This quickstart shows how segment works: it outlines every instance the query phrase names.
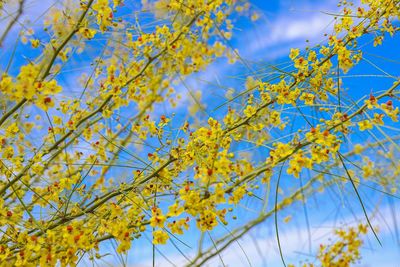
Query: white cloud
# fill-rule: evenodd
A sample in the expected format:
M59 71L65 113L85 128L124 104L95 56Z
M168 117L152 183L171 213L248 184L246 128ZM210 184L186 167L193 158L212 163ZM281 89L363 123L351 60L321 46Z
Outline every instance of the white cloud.
M308 5L298 6L289 10L283 10L277 14L274 18L268 20L264 19L265 23L260 24L254 29L245 33L239 49L243 55L250 58L265 59L273 59L287 54L291 47L304 47L307 45L306 40L308 40L312 43L322 41L324 37L324 33L329 33L333 25L333 16L324 12L337 12L336 1L322 1L317 5L312 6ZM252 40L250 43L248 40Z
M289 42L296 42L300 41L303 42L307 39L312 39L323 36L323 32L332 19L328 15L319 13L308 17L293 18L285 17L280 19L271 25L264 26L260 29L256 29L257 32L265 32L264 37L257 39L250 43L249 53L255 53L267 48L282 44L282 43L286 44Z

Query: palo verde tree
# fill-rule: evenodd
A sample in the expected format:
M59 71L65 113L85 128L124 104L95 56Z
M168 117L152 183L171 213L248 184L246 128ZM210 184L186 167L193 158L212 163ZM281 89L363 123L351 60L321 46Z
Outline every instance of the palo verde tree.
M388 39L396 38L400 7L399 0L363 0L356 5L348 1L338 2L342 12L334 15L334 25L319 45L291 49L284 67L272 65L267 72L245 61L229 41L235 33L235 22L245 17L258 18L248 2L236 0L159 0L153 1L103 0L57 1L37 18L21 19L30 7L27 0L1 0L0 153L0 266L74 266L79 263L103 263L109 260L109 244L115 244L113 254L124 255L138 242L151 244L154 265L158 248L170 244L182 253L188 266L199 266L218 256L223 265L222 252L259 225L272 220L282 261L286 266L284 246L279 237L280 213L307 204L309 198L324 194L331 186L345 187L364 216L357 227L336 230L337 240L321 245L311 266L348 266L361 258L362 237L367 231L377 238L371 242L380 243L379 234L359 190L364 185L396 200L399 186L399 144L396 135L399 112L398 103L400 79L387 73L388 86L377 83L374 90L354 100L348 95L352 89L342 79L364 60L363 50L369 45L378 48ZM235 84L235 90L219 88L219 102L202 103L200 93L185 89L185 82L217 60L226 60L230 63L241 64L249 69L242 81ZM182 239L198 232L200 237L197 247L188 254L181 251ZM178 111L189 99L189 112ZM204 97L213 91L206 86L201 92ZM245 207L252 210L247 217L243 211Z

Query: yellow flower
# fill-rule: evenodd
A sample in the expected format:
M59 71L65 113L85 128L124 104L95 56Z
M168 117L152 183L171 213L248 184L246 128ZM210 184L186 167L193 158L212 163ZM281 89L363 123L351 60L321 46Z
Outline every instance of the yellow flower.
M14 136L19 132L19 128L16 122L14 122L8 126L6 130L6 137L10 137Z
M250 105L248 105L243 112L245 116L249 118L250 117L252 117L255 113L256 115L256 108Z
M315 97L316 96L310 93L302 93L301 97L300 95L300 100L304 101L306 105L313 105Z
M109 26L112 24L113 14L111 7L109 5L109 0L99 0L92 6L93 10L97 13L97 22L100 27L101 31L104 32L107 28Z
M55 104L53 99L52 98L48 96L44 97L45 96L39 96L37 100L35 103L38 107L45 111L48 111L48 109L54 107Z
M96 30L84 27L83 27L79 29L79 33L82 34L83 37L87 39L91 39L95 36L96 32Z
M64 50L59 52L58 56L60 57L63 62L67 61L68 57L68 54L71 50L71 48L69 47L65 49Z
M293 47L290 51L289 57L292 61L293 60L298 57L298 56L300 52L300 50L298 49L293 49Z
M153 208L152 212L152 216L150 220L150 225L153 227L160 227L160 228L164 227L164 223L166 219L166 218L162 213L161 209L157 208Z
M169 238L169 236L165 231L161 230L157 230L153 232L153 244L157 245L158 244L166 244L166 243Z
M293 216L289 215L287 216L282 220L286 223L289 223L291 221L292 217Z
M183 228L187 229L186 230L189 228L188 221L189 218L183 218L179 220L174 220L173 222L168 224L168 228L170 229L172 233L177 234L183 234Z
M174 217L176 217L180 215L184 210L184 208L179 206L178 203L175 203L169 207L169 213L168 211L167 216Z
M292 160L289 161L289 168L287 169L287 173L289 174L293 174L297 179L302 169L302 168L306 168L311 169L312 167L312 161L308 158L303 156L303 152L300 150L299 152L294 155Z
M373 127L373 126L370 120L365 120L358 122L358 124L360 131L366 131L364 130L372 129Z
M204 210L200 212L200 218L197 220L197 224L198 228L202 231L212 230L214 227L218 225L217 216L217 215L214 211L208 210Z
M39 46L40 42L38 39L30 39L31 46L34 48L37 48Z
M13 82L11 77L4 73L3 74L0 81L0 92L7 94L8 94L12 93L10 91L12 88L12 82Z
M234 190L231 197L229 199L229 203L232 204L238 204L239 202L244 196L246 192L246 185L242 185Z

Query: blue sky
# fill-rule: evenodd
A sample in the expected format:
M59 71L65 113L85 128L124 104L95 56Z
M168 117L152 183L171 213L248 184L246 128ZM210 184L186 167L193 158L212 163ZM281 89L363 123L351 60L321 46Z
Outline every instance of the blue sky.
M184 84L177 85L177 90L183 94L183 100L175 111L166 106L158 109L160 113L177 113L176 118L184 118L190 106L196 103L188 92L202 91L202 103L208 112L202 116L218 116L223 109L213 110L225 101L224 96L228 88L234 88L235 92L239 92L243 85L245 75L253 75L253 71L274 64L287 65L289 50L293 47L305 48L307 39L313 45L324 42L323 34L331 32L333 17L323 12L337 12L336 1L293 1L272 1L252 0L252 9L260 14L260 20L251 23L248 19L240 19L235 26L234 36L229 45L237 49L247 65L245 66L239 62L233 65L229 64L223 59L216 62L203 71L187 79ZM366 220L351 187L340 188L336 186L308 201L306 205L308 218L306 218L303 205L296 205L289 211L283 211L278 217L281 223L284 217L291 215L292 219L288 224L280 223L281 242L286 262L295 264L304 259L312 260L319 243L327 242L334 228L340 225L351 225ZM367 236L363 253L363 260L358 266L375 266L390 267L400 266L396 260L400 259L400 246L396 232L397 225L400 215L392 212L399 211L399 199L387 196L360 185L359 190L364 200L373 225L379 226L380 230L378 234L383 246L379 246L371 233ZM346 87L345 96L357 100L370 93L387 88L393 81L386 77L388 73L396 77L400 76L399 66L400 60L396 49L400 44L396 37L387 39L382 47L375 48L370 45L366 47L364 55L368 61L364 61L343 79ZM250 259L252 266L282 266L275 236L274 223L272 218L254 229L237 243L229 247L221 256L226 266L248 266L243 250ZM151 266L151 243L144 239L134 243L132 249L127 256L128 266ZM226 227L230 229L244 221L255 216L256 212L247 209L258 209L261 204L249 199L248 202L240 206L236 212L239 219ZM36 18L52 4L52 0L38 1L30 0L24 18ZM158 247L161 252L178 266L185 263L183 256L170 244ZM60 82L68 88L75 88L76 78L74 71L83 71L90 65L81 62L82 69L73 68L64 73ZM189 235L184 236L181 240L196 248L198 234L191 231ZM7 39L4 46L0 51L2 67L13 43ZM24 62L24 56L35 56L30 54L24 54L24 45L19 45L17 61ZM370 136L354 137L352 142L359 143L373 141ZM254 152L251 145L245 145L239 149L254 153L259 157L266 156L261 152ZM226 229L219 227L211 233L214 238L227 233ZM282 183L288 187L300 182L292 177L283 177L288 179ZM166 266L171 265L157 253L157 266ZM194 251L174 241L185 254L192 255ZM208 266L221 266L219 258L215 257ZM104 260L114 266L118 263L117 259L109 257ZM5 21L0 21L0 33L5 25ZM376 203L380 203L379 210L374 210ZM310 256L309 243L310 236L312 243ZM35 25L40 29L41 19ZM111 246L107 244L103 247L108 250ZM211 244L210 240L206 237L206 243ZM288 112L287 119L293 119ZM375 75L366 77L360 75ZM14 34L19 31L16 27ZM38 36L44 33L39 31Z

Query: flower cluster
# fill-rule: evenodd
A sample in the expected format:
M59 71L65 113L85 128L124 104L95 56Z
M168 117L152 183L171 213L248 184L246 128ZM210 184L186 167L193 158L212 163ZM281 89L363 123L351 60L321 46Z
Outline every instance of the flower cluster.
M190 108L191 113L184 116L167 111L185 102L178 92L186 77L204 69L219 57L224 57L231 63L239 58L239 53L225 45L234 32L232 12L251 10L245 2L229 0L143 1L138 12L130 10L128 1L87 0L52 9L44 22L46 35L32 36L30 49L38 56L25 65L11 68L17 72L4 72L0 79L1 114L0 121L0 226L3 233L0 237L0 266L60 266L74 265L82 258L93 260L101 259L101 242L111 239L116 240L116 253L127 253L135 240L149 233L153 245L167 244L194 228L201 232L210 232L232 220L248 199L260 201L260 218L250 222L256 224L297 202L305 202L310 195L340 181L351 180L355 190L360 182L376 182L392 192L396 192L400 169L396 160L399 145L385 131L398 121L399 110L396 96L400 81L396 80L390 87L353 103L343 93L342 74L350 72L363 58L360 38L368 38L372 34L376 46L398 31L395 20L399 15L400 6L389 0L363 0L360 9L344 1L344 7L324 45L290 50L290 66L284 69L273 67L273 75L265 78L255 72L253 77L247 77L243 90L233 96L235 90L228 89L227 101L214 110L222 111L205 117L197 112L204 111L201 102ZM358 236L367 230L363 225L356 230L337 231L340 241L330 246L322 246L318 256L323 266L346 266L358 259L361 242ZM93 55L93 62L81 68L91 70L75 79L77 88L61 88L63 75L76 60ZM351 146L353 133L365 133L378 130L387 139L362 146ZM306 173L308 181L291 195L278 182L284 179L302 178ZM276 203L269 213L269 193L271 186L276 186ZM378 147L384 150L368 157L366 153ZM195 102L200 102L200 92L191 95ZM349 169L347 165L350 160L354 164L362 167ZM230 242L236 238L232 235L219 242ZM208 252L200 248L200 260ZM244 226L240 234L249 230L251 226ZM148 24L150 18L158 22Z

